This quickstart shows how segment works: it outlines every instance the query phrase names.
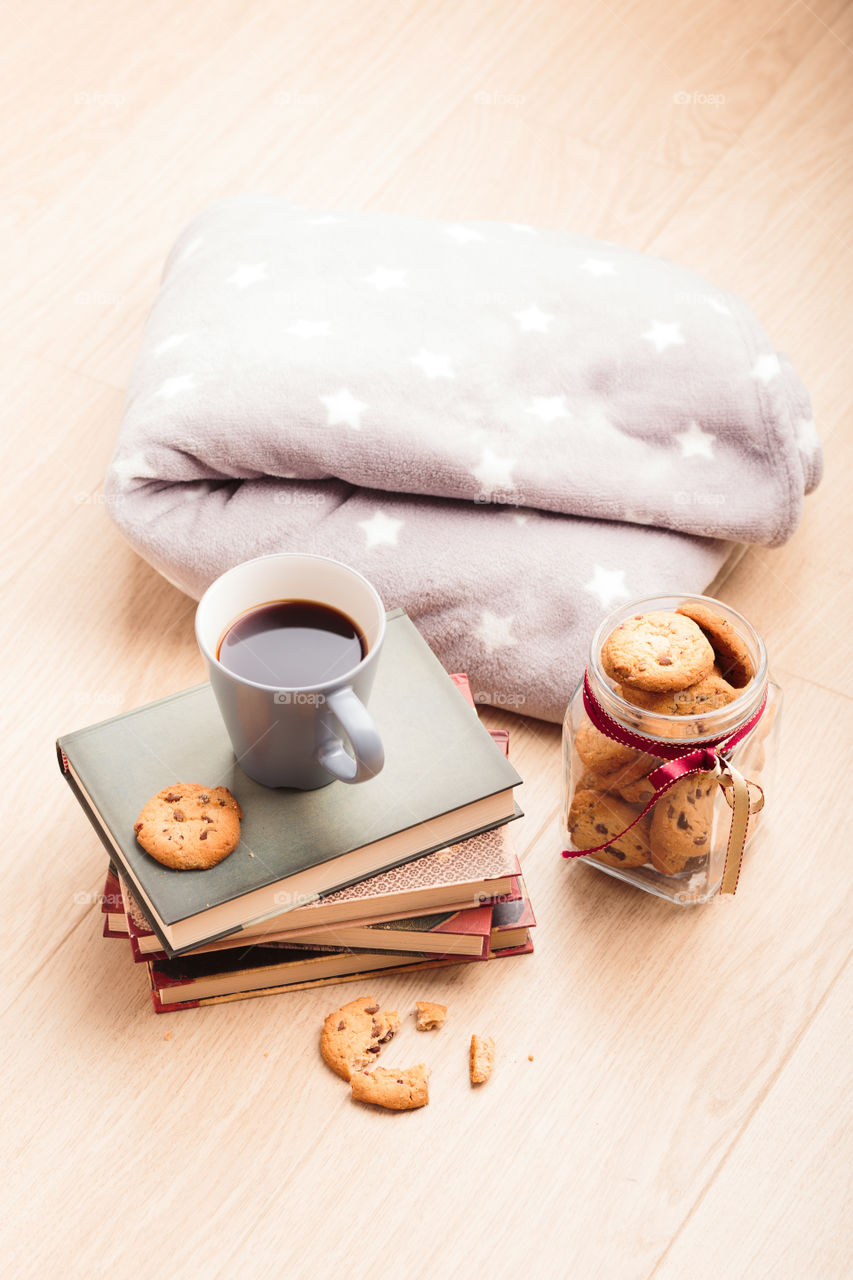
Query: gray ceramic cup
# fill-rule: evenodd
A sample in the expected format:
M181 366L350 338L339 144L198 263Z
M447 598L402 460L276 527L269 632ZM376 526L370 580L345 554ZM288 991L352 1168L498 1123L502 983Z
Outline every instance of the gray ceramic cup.
M385 752L367 706L385 633L385 608L375 588L358 572L327 557L281 552L241 563L217 578L202 596L196 612L196 638L208 668L211 685L240 766L251 777L265 786L312 790L337 780L356 784L374 777L383 767ZM230 623L248 610L276 600L310 600L343 611L360 627L368 649L360 662L343 676L313 686L271 686L252 682L228 670L217 658L219 644Z

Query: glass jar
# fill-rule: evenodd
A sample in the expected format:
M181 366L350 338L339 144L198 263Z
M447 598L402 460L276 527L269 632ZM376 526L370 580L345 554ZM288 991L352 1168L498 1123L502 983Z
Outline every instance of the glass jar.
M604 619L592 639L586 674L571 699L564 719L561 821L565 855L683 906L705 903L720 890L732 826L732 773L748 781L751 810L759 810L775 755L782 691L770 680L764 642L747 620L729 606L705 596L673 595L634 601L620 606ZM668 696L653 696L608 676L601 662L601 648L615 628L629 617L660 611L671 612L691 602L709 609L727 621L745 645L755 674L724 706L712 691L700 711L672 712L671 706L696 706L695 691L671 691ZM761 824L761 811L749 812L745 847L751 844ZM726 874L726 891L733 891L738 867ZM659 774L654 770L674 760L677 764ZM674 784L662 789L671 776L678 776Z

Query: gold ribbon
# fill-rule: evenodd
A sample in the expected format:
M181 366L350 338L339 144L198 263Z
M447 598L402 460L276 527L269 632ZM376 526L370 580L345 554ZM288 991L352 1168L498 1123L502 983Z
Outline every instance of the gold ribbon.
M715 772L727 803L732 812L731 822L723 871L719 894L734 894L738 883L750 814L759 812L764 806L764 791L758 784L746 779L730 761L721 761L718 756ZM749 787L755 787L759 794L755 803L751 797Z

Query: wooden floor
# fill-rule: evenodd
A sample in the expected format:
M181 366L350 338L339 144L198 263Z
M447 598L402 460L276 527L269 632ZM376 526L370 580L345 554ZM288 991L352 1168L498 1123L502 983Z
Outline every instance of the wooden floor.
M853 11L840 0L550 0L334 0L330 3L161 0L132 4L10 0L3 13L2 70L2 382L4 390L4 789L3 1193L8 1274L18 1277L512 1277L823 1280L853 1274L851 1042L853 878L850 859L851 483L850 299L853 294ZM448 1027L429 1040L433 1098L427 1110L402 1116L356 1106L317 1056L323 1014L356 993L350 985L156 1018L124 946L100 937L104 854L55 768L53 737L203 678L192 630L193 605L134 555L104 515L101 487L136 346L164 256L183 222L208 200L244 190L280 191L309 204L539 223L572 229L671 257L744 294L809 385L828 473L787 548L750 550L721 591L762 629L786 697L780 780L761 853L746 867L736 899L681 911L558 857L558 729L500 714L525 783L522 858L539 919L535 956L376 983L380 998L404 1012L418 996L450 1004ZM466 1084L466 1040L473 1029L497 1037L494 1078L477 1093ZM394 1062L428 1052L413 1030L401 1035Z

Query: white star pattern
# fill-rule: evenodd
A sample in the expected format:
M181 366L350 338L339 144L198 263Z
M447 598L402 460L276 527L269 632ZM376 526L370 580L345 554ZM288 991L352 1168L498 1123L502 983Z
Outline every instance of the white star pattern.
M671 346L681 344L685 341L678 322L664 322L654 321L649 331L645 332L642 337L654 344L658 354Z
M774 353L765 353L758 357L752 370L752 376L763 383L767 384L782 371L778 356Z
M346 425L355 430L361 430L361 413L368 408L367 404L358 400L347 388L342 388L333 395L318 397L326 407L328 416L328 425Z
M676 433L675 438L679 443L683 457L687 458L697 456L713 460L713 443L716 438L713 434L703 431L696 421L691 421L684 432Z
M587 258L585 262L580 265L579 269L584 271L591 275L596 277L609 275L612 276L618 275L614 264L608 260L592 258Z
M512 223L508 223L510 229L519 233L536 234L534 228L528 224Z
M377 509L371 519L358 522L358 526L365 531L367 549L385 545L396 546L398 542L398 534L404 524L403 520L389 516L382 511Z
M365 283L369 283L379 291L384 291L388 289L404 287L407 283L406 277L408 273L404 270L389 269L378 265L371 276L364 277Z
M191 388L195 385L193 375L187 374L174 376L165 380L158 390L156 394L161 397L166 398L171 398L183 391Z
M411 358L411 363L417 365L427 378L436 378L440 377L451 378L455 377L451 365L451 361L448 355L431 352L422 347L417 355Z
M537 305L532 305L526 309L513 313L522 332L540 332L545 333L549 332L549 326L553 316L543 312Z
M536 416L546 423L550 423L560 418L570 418L571 414L566 404L564 395L550 397L534 396L526 412Z
M592 580L584 584L584 589L597 597L600 603L604 608L608 608L617 601L629 597L629 592L625 584L625 570L610 570L595 564Z
M470 228L460 224L454 224L444 228L446 234L450 236L461 244L480 241L484 241L485 237L480 233Z
M799 450L811 459L820 446L820 442L814 420L800 418L796 426L796 440Z
M166 352L179 346L189 337L189 333L174 334L163 340L153 348L152 354L158 356Z
M232 275L228 277L227 282L242 290L252 284L268 278L267 261L253 264L243 264L237 267Z
M481 611L479 624L473 629L473 636L478 638L489 655L499 649L515 647L518 643L511 631L514 620L514 615L500 616L487 609Z
M331 334L331 326L329 321L311 321L303 319L296 322L287 329L287 333L304 339L308 339L321 336L327 336Z
M486 446L482 451L480 463L471 471L480 484L484 494L504 489L512 489L514 482L511 473L517 461L513 458L508 458L497 455L490 447Z

